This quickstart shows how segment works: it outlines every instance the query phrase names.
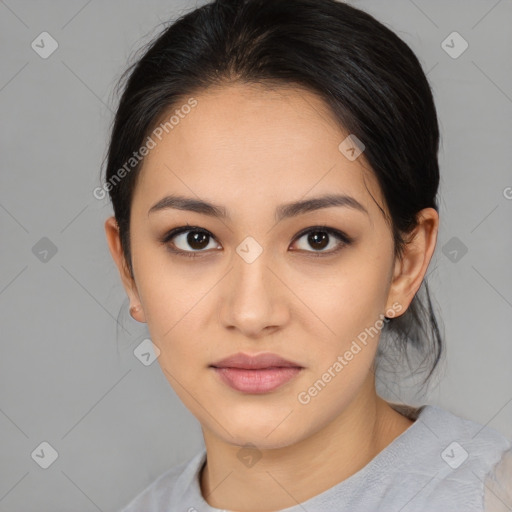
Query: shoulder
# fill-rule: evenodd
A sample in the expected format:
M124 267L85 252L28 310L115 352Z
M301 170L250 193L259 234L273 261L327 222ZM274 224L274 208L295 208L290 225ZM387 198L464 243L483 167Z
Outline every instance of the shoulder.
M441 446L448 441L447 450L442 452L441 456L449 466L453 468L458 467L467 462L475 469L480 466L484 469L489 469L507 449L512 448L512 441L498 431L490 427L456 414L439 406L429 405L423 408L418 417L418 421L422 422L426 428L430 430L435 445Z
M485 488L484 495L484 512L507 512L512 510L512 448L504 452L501 458L493 467L486 477L484 484Z
M188 490L204 459L205 454L205 450L203 449L188 460L171 468L162 474L153 482L141 492L132 499L120 512L157 512L170 510L169 506L179 501L182 495Z
M414 474L423 476L427 486L421 492L426 501L439 499L465 510L484 510L484 496L487 491L486 481L490 481L491 475L496 474L495 485L500 486L504 478L511 478L512 472L512 441L495 429L458 415L438 406L427 405L420 408L415 424L415 428L411 430L410 438L416 446L416 455L422 459L411 463L410 471ZM504 469L496 471L496 466L507 452L511 455L504 459ZM488 512L495 512L490 508ZM501 508L495 510L501 512Z

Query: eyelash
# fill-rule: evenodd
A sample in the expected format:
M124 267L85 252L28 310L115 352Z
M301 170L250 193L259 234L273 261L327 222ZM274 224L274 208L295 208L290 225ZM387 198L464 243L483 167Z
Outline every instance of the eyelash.
M332 255L336 253L353 242L353 239L341 231L324 225L316 225L303 230L296 235L293 241L297 240L312 232L325 232L333 236L341 242L335 249L328 251L304 251L313 257L322 257ZM177 255L191 258L200 257L205 251L184 251L180 249L173 249L167 244L177 235L188 232L197 232L202 233L214 239L215 238L209 231L199 227L192 226L188 225L175 228L168 232L161 238L160 242L165 245L170 252Z

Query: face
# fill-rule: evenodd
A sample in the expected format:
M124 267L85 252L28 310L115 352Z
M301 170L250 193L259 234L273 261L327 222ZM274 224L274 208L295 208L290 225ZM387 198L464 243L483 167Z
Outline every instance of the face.
M394 271L393 244L390 228L379 206L388 212L375 178L365 165L364 154L351 162L338 148L348 134L341 131L318 96L299 89L266 90L259 86L238 85L208 90L195 96L197 104L147 155L137 183L131 211L131 248L135 282L127 288L132 304L141 303L138 320L147 322L152 341L160 351L158 361L175 392L206 429L227 442L240 445L251 442L263 448L281 447L300 441L334 419L360 394L370 375L384 316L399 316L407 306L396 301L390 289ZM291 379L268 392L242 392L226 384L212 364L239 351L248 354L273 353L302 367ZM213 204L219 209L195 211L173 207L150 209L169 194ZM347 196L352 199L329 205L309 203L309 208L286 208L289 204L322 198L328 195ZM182 227L178 234L168 233Z

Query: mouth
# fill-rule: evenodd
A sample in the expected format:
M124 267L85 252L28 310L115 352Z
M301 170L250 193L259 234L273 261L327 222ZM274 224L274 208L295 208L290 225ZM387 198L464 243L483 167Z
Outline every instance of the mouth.
M215 363L210 366L224 383L236 390L242 392L256 394L266 393L277 389L294 378L304 369L300 364L283 358L275 354L267 353L252 355L242 353L238 353Z

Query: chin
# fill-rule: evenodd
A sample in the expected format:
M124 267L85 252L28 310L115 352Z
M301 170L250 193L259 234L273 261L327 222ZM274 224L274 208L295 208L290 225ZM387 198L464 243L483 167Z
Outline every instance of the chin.
M270 450L284 448L300 441L302 437L308 434L304 431L298 431L294 426L299 420L295 419L292 424L286 421L282 422L282 418L277 419L274 415L273 420L267 421L262 421L261 418L247 422L225 423L226 429L231 435L227 434L227 432L216 427L217 434L221 436L226 442L235 446L243 447L250 444L261 450Z
M268 431L264 432L251 434L246 432L232 438L226 439L229 443L243 450L258 452L259 451L264 451L282 449L294 444L294 440L287 434L280 436L275 435L268 436Z

